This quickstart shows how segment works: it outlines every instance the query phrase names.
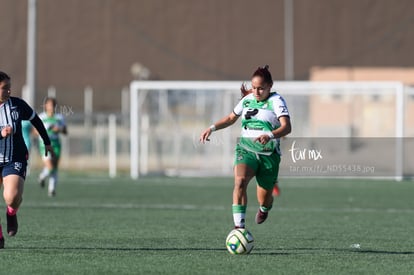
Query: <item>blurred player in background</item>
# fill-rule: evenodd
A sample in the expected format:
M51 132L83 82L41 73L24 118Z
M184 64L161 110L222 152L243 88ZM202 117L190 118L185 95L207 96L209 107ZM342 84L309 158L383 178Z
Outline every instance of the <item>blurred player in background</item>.
M44 163L44 167L39 176L39 182L42 189L45 185L46 178L49 178L48 185L48 194L51 198L56 195L56 189L58 178L58 166L60 158L61 153L61 149L60 134L67 134L67 127L63 115L55 113L57 102L55 98L49 97L44 100L44 111L39 116L47 130L47 133L51 141L51 144L55 155L44 156L45 147L44 147L43 143L39 143L39 149L41 153Z
M247 203L247 188L248 184L253 177L256 177L257 183L257 197L259 204L259 208L255 218L256 223L261 224L267 219L269 210L272 208L273 202L272 192L278 176L280 157L280 147L279 141L281 137L285 136L291 132L291 126L289 113L284 99L277 92L271 92L273 81L267 65L259 68L253 73L251 81L252 91L242 98L230 114L209 127L201 135L199 140L203 143L209 141L209 137L213 131L225 128L235 123L238 118L242 116L242 128L241 137L238 142L235 149L233 203L232 208L234 224L236 228L244 228ZM242 85L242 92L247 90Z
M36 128L43 140L45 149L45 154L53 153L49 138L41 120L34 110L23 100L19 98L10 96L11 92L11 78L5 73L0 71L0 187L3 186L3 195L7 208L6 214L7 222L7 231L9 236L13 236L18 232L17 212L22 201L28 154L26 146L23 139L21 121L24 120L30 120L31 124ZM0 248L4 248L4 239L0 222Z
M29 154L28 155L30 158L31 148L32 148L31 143L32 133L33 127L30 121L24 120L21 121L22 129L22 133L25 144ZM26 175L28 176L30 172L30 162L28 158L27 163L27 168Z
M21 125L22 123L22 134L26 147L28 150L29 153L31 149L31 136L32 130L33 128L31 123L29 122L31 121L22 120Z

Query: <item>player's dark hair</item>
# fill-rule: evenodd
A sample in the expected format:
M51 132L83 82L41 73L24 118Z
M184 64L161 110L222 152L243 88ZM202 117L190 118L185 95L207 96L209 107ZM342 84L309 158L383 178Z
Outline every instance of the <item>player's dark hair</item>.
M52 97L46 97L44 100L44 104L45 104L50 101L54 104L52 105L55 106L57 105L57 101L56 98Z
M5 80L9 80L10 82L10 77L4 72L0 71L0 82Z
M253 73L252 77L258 76L263 78L264 82L271 85L270 86L274 85L273 84L273 79L271 74L269 70L269 65L266 65L262 67L258 67L258 69Z
M271 86L273 86L273 79L271 74L269 70L269 65L266 65L262 67L258 67L258 69L253 73L252 77L258 76L263 78L264 82L270 85ZM253 91L250 89L248 90L245 85L244 82L241 86L240 90L241 92L241 96L243 97L251 93Z

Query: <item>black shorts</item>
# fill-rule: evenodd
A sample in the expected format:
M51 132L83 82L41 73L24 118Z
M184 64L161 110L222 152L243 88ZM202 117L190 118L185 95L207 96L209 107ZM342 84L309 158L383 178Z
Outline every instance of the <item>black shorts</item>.
M3 178L9 175L14 174L12 175L17 175L25 179L26 175L27 162L8 162L10 163L0 165L0 169L1 177Z

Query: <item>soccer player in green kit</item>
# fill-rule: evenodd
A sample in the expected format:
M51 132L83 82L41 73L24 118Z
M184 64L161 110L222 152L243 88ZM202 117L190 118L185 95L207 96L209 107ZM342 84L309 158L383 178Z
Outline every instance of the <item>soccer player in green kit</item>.
M212 125L203 132L200 137L200 141L204 143L208 140L213 131L225 128L233 124L240 116L242 119L242 126L241 135L235 148L234 173L233 206L232 204L233 219L235 228L244 228L247 203L247 188L248 184L253 177L256 177L257 185L257 199L259 204L259 208L255 219L256 223L261 224L267 219L269 210L273 207L273 198L272 193L274 185L277 181L281 154L279 144L281 137L288 135L291 131L290 117L285 100L278 93L270 91L273 85L272 77L267 65L258 69L253 73L251 81L252 92L243 97L236 106L231 113ZM244 88L242 85L242 92Z
M49 177L48 188L48 194L51 198L56 195L56 189L58 177L58 166L60 158L61 153L61 149L60 134L67 134L67 128L64 117L63 115L55 112L57 104L56 99L51 97L47 97L44 102L44 111L39 116L43 123L46 129L51 142L52 147L54 152L54 156L44 156L43 151L44 153L45 148L43 144L39 143L40 152L43 157L44 167L42 171L39 176L39 182L41 187L44 187L46 179Z

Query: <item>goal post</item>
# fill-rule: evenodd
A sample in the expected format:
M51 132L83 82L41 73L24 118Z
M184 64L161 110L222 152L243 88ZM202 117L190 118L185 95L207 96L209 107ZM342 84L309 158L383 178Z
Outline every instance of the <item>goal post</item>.
M198 143L199 134L212 123L230 113L241 97L239 88L243 82L248 83L250 81L133 81L130 85L130 176L136 180L140 175L157 174L180 176L214 176L231 175L233 155L233 148L240 131L240 127L234 126L214 133L209 144L203 145ZM307 81L279 82L275 81L273 88L286 99L293 125L293 131L289 138L352 138L356 137L367 138L392 138L394 155L391 159L394 164L389 176L399 180L403 179L404 157L405 99L404 85L399 82L311 82Z
M205 116L205 112L212 111L206 109L205 101L210 97L209 92L213 91L218 100L222 101L222 106L227 105L229 108L235 101L230 100L231 96L235 98L239 97L241 82L229 81L135 81L130 84L131 102L130 116L131 130L130 136L131 140L130 174L132 178L137 179L141 173L148 173L148 159L147 149L148 144L144 144L147 139L145 132L151 126L145 127L142 122L147 119L152 111L142 109L145 101L155 100L159 103L156 107L156 111L152 112L153 116L160 115L164 119L169 120L171 112L171 107L168 95L169 92L177 92L182 93L188 91L194 94L193 101L185 107L190 108L195 108L194 112L200 116ZM176 134L177 129L167 128L174 126L166 124L165 131L172 135ZM192 140L192 145L196 147L196 138L193 131ZM217 108L222 114L216 113L224 116L223 108ZM223 146L228 147L228 143L223 143ZM220 98L218 93L224 92ZM193 118L190 113L190 120ZM219 118L216 114L215 119Z

